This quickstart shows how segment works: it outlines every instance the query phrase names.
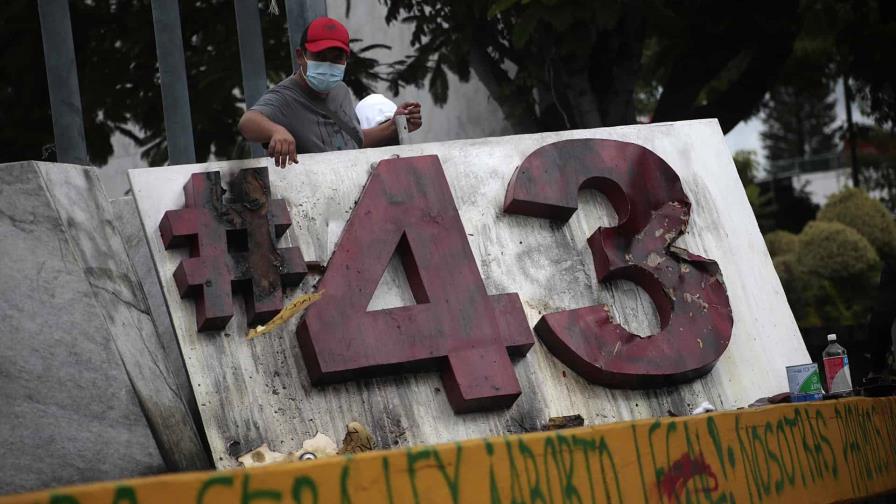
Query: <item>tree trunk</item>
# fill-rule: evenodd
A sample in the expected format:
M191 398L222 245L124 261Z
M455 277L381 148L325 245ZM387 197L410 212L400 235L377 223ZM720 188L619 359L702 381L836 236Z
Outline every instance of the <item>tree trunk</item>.
M564 115L567 119L568 129L587 128L596 128L604 125L598 105L598 99L592 89L587 68L573 69L556 82L553 83L552 90L556 96L564 95L569 105L563 107Z
M844 74L843 78L844 94L846 111L847 133L850 145L850 154L851 174L853 187L860 188L859 168L857 154L857 144L855 132L855 128L852 115L852 104L853 100L852 91L848 76Z
M666 81L661 84L663 89L653 115L653 122L673 121L685 119L692 112L701 90L719 74L731 60L735 58L742 50L740 42L730 38L726 40L716 40L711 34L703 36L697 34L689 48L681 52Z
M758 49L739 78L717 97L705 105L692 108L679 119L717 118L724 133L729 132L741 121L752 116L767 93L777 79L780 72L793 50L794 43L799 30L798 21L795 8L791 31L772 42Z
M739 33L733 33L721 40L714 36L711 30L692 45L692 50L684 52L674 66L673 74L663 84L664 89L654 115L654 121L666 121L705 118L718 118L723 131L727 133L741 121L753 115L760 102L777 79L778 74L792 52L795 39L800 29L799 4L798 0L760 2L750 7L756 10L756 14L744 13L748 18L737 24ZM745 40L755 41L748 65L726 89L705 104L697 104L696 100L702 90L717 77L727 64L743 50ZM751 19L762 23L750 24Z
M601 115L606 126L631 124L636 122L635 98L635 86L640 75L645 29L643 2L639 0L633 0L625 3L624 10L616 29L610 32L607 36L599 37L592 47L591 65L589 72L592 87L598 96Z
M502 110L505 119L510 125L514 133L532 133L540 131L535 115L532 95L525 96L516 89L506 71L498 65L482 46L474 44L469 54L470 67ZM527 106L532 111L526 111Z
M557 103L546 78L536 81L536 104L540 129L542 131L560 131L570 129L570 125L568 121L568 113L565 117L565 110L570 107L562 107Z

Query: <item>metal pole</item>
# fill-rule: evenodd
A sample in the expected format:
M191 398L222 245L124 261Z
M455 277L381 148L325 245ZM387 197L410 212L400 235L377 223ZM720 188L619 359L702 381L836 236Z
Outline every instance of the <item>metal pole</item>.
M857 150L855 130L852 114L852 106L853 98L848 76L844 75L843 79L846 113L847 129L850 145L851 170L853 187L859 188L860 181L859 176L859 167L857 157Z
M179 4L177 0L152 0L151 4L161 83L164 118L170 165L196 163L193 139L192 125L179 11Z
M294 73L297 68L297 64L294 52L300 45L301 36L307 25L316 18L327 15L327 8L325 0L284 0L286 10L290 43L292 66Z
M38 5L53 125L57 161L85 165L89 165L83 122L76 60L74 49L68 0L39 0Z
M267 89L267 83L260 17L257 0L234 0L240 53L240 58L244 93L247 110L255 103ZM265 152L261 145L256 143L250 143L251 152L253 157L263 157Z

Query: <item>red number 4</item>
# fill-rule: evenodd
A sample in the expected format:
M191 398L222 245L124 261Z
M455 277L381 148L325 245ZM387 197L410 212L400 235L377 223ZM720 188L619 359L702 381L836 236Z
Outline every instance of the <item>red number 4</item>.
M535 342L517 294L488 295L479 272L445 176L436 155L382 160L373 172L347 224L318 289L324 293L321 299L310 307L298 329L298 340L312 383L328 383L384 373L430 369L441 369L446 396L456 413L509 407L522 392L508 354L524 355ZM365 310L389 261L398 250L417 305L371 311Z

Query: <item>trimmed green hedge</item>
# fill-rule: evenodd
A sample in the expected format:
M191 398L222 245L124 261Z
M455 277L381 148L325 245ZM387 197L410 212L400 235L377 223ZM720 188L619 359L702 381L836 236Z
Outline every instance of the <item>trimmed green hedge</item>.
M788 231L781 230L777 230L766 234L764 238L770 255L773 258L795 253L798 246L798 240L797 235Z
M857 230L838 222L829 222L813 221L808 223L798 237L798 247L796 253L797 266L807 274L833 280L844 280L858 278L868 278L879 272L880 260L874 248Z
M801 327L860 324L866 321L875 297L882 260L896 260L896 221L884 206L860 190L849 188L832 196L817 216L817 220L809 222L798 235L785 231L775 231L765 235L765 241L795 317Z
M829 222L839 222L854 229L866 239L873 247L881 258L891 260L896 259L896 221L884 205L868 196L865 192L854 188L848 188L832 196L818 213L817 220Z

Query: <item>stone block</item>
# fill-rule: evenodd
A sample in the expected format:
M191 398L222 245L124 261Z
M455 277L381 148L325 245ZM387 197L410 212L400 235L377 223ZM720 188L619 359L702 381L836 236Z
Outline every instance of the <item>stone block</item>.
M165 408L171 418L179 416L170 395L159 398L147 393L147 383L155 388L166 379L158 366L157 335L116 228L107 199L93 168L51 163L25 162L0 165L0 313L4 335L0 351L0 442L4 447L0 468L0 494L85 482L159 473L171 468L156 443L165 444L165 430L147 420L147 407Z

